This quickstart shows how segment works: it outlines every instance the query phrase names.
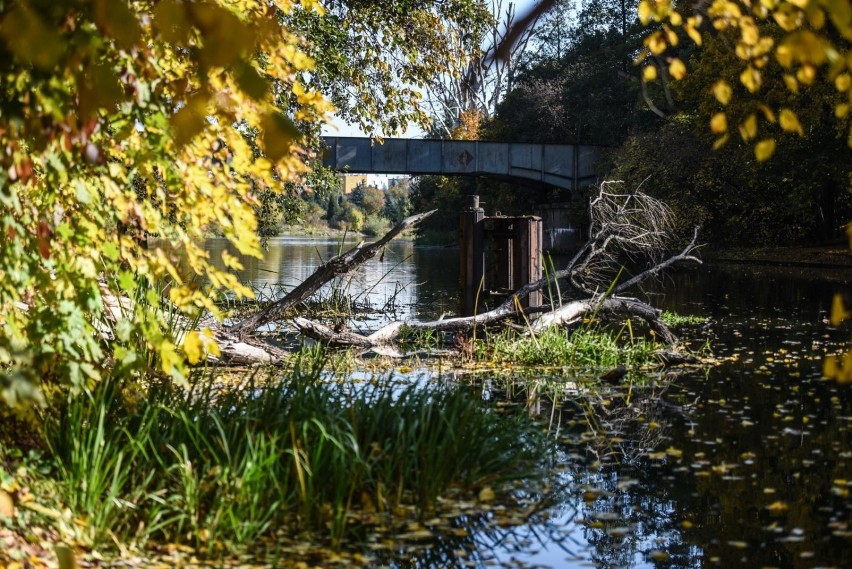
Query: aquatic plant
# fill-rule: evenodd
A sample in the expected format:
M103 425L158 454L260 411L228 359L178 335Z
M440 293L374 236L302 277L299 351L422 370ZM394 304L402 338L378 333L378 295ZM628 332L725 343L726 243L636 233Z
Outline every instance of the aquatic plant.
M150 543L184 543L210 554L246 545L280 530L292 535L306 533L335 547L366 533L370 519L406 511L418 517L441 507L440 498L452 494L470 499L486 489L492 493L519 479L532 483L547 470L549 452L545 435L525 416L493 412L467 390L403 384L390 378L364 383L322 381L319 366L311 364L271 383L253 378L239 388L219 385L209 375L196 379L193 388L184 391L166 383L154 383L144 391L128 391L115 381L105 381L83 394L69 396L65 403L43 417L46 441L57 479L59 500L73 512L75 540L95 547L143 545Z
M639 337L630 337L627 342L619 340L621 334L600 327L583 327L570 331L555 327L546 329L538 335L520 336L513 330L507 330L489 338L489 342L478 342L477 359L488 359L531 366L562 366L577 369L594 369L609 368L621 365L631 368L652 362L654 353L657 348L654 343Z

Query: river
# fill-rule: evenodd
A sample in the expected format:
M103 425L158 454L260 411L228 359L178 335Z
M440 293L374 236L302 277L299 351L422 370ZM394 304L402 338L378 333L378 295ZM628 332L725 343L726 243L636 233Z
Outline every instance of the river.
M660 388L632 394L631 407L593 405L568 396L553 415L558 426L560 476L564 486L555 505L535 522L508 529L470 521L470 536L447 540L421 553L417 566L615 567L852 567L852 388L821 379L824 355L849 347L849 331L831 329L827 319L833 295L849 285L849 272L807 268L792 270L744 265L714 265L673 273L640 294L659 308L708 318L683 333L695 347L707 343L720 364L667 377L660 371ZM365 306L391 311L393 317L433 318L457 310L457 250L417 248L409 241L392 242L382 258L373 260L337 284ZM265 260L248 262L240 278L266 291L279 283L291 288L339 250L339 241L289 237L271 240ZM377 328L386 317L377 315L354 323L355 328ZM211 240L210 251L221 249L222 241ZM571 379L550 377L550 383Z

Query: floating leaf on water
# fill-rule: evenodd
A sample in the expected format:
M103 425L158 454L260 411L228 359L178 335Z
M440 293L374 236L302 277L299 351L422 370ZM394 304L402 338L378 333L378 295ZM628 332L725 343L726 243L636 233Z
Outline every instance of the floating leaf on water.
M787 510L789 506L784 502L779 500L774 502L766 507L766 509L775 514L781 513Z
M433 538L434 534L426 528L402 534L397 536L399 539L416 541L419 540L425 540Z

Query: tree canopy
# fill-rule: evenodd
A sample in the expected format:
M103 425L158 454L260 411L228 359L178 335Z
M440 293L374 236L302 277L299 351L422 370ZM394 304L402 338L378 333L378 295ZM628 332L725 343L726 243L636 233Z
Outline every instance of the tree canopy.
M0 0L0 232L0 387L7 403L35 395L38 381L79 384L102 375L101 362L111 355L117 370L153 369L180 378L184 360L197 361L214 346L192 331L181 345L164 333L163 317L138 305L121 314L111 332L103 331L104 291L111 288L129 293L146 280L169 280L168 300L181 310L215 310L215 291L226 289L246 296L251 292L229 272L217 270L200 243L205 230L215 225L241 254L260 254L254 210L256 189L275 189L304 173L306 151L297 124L319 121L332 107L302 80L315 66L298 37L284 25L284 15L294 8L290 0L212 0L195 2L130 0ZM300 9L324 12L318 1L302 0ZM107 354L102 339L107 333L115 336L114 352ZM237 259L225 253L225 267L237 267ZM151 359L143 358L143 348L157 355ZM149 294L150 303L159 306L159 297ZM145 247L148 236L158 239Z
M644 49L636 60L644 65L643 76L646 81L682 79L687 75L687 65L678 53L678 46L689 40L700 47L704 42L704 31L712 28L715 34L726 39L738 62L736 80L720 76L709 88L719 107L710 120L710 128L717 136L716 147L726 144L730 136L728 106L737 99L747 101L754 110L737 120L736 129L744 141L754 141L755 157L762 162L772 156L777 146L776 136L780 132L804 135L805 129L796 108L806 91L822 83L830 85L833 91L832 104L836 120L847 132L847 145L852 147L852 5L846 0L718 0L700 2L684 9L670 0L642 0L637 9L642 24L656 27L644 40ZM765 101L773 77L780 77L789 96L783 103L772 105Z

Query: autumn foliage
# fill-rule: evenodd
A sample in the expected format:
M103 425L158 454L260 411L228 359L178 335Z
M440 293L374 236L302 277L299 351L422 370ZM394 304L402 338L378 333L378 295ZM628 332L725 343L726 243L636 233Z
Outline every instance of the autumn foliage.
M319 94L304 87L299 78L314 65L300 47L302 40L281 26L282 18L292 7L289 0L213 0L190 2L171 0L0 0L0 340L0 387L7 403L38 395L38 386L48 383L77 384L100 377L106 357L130 370L153 365L137 353L143 348L155 352L155 371L180 378L185 360L196 361L215 346L192 332L181 345L166 333L159 311L130 307L113 326L117 349L106 354L103 328L105 290L131 292L142 281L169 281L167 301L181 310L215 310L213 291L226 289L242 295L251 294L231 273L217 270L199 242L205 230L215 225L241 254L259 255L253 194L259 189L276 190L305 171L305 153L298 125L320 120L330 108ZM225 266L237 267L238 259L224 253ZM322 10L316 2L302 0L302 8ZM148 306L158 307L162 299L148 295ZM141 337L141 346L128 340Z
M647 82L670 79L679 80L687 76L687 66L677 52L683 41L702 46L704 33L711 32L726 37L740 64L738 79L734 85L722 77L708 88L720 107L710 120L710 129L718 136L715 146L725 145L732 131L754 146L755 157L761 162L775 154L777 133L804 135L805 128L795 110L795 97L818 83L830 84L835 92L833 103L835 118L848 131L848 144L852 148L852 128L850 110L852 99L852 6L848 0L716 0L680 7L670 0L641 0L638 6L638 14L642 24L654 28L644 41L644 49L636 60L643 65L643 79ZM766 78L781 75L792 103L776 108L764 102ZM751 103L752 111L731 125L726 108L735 97Z

